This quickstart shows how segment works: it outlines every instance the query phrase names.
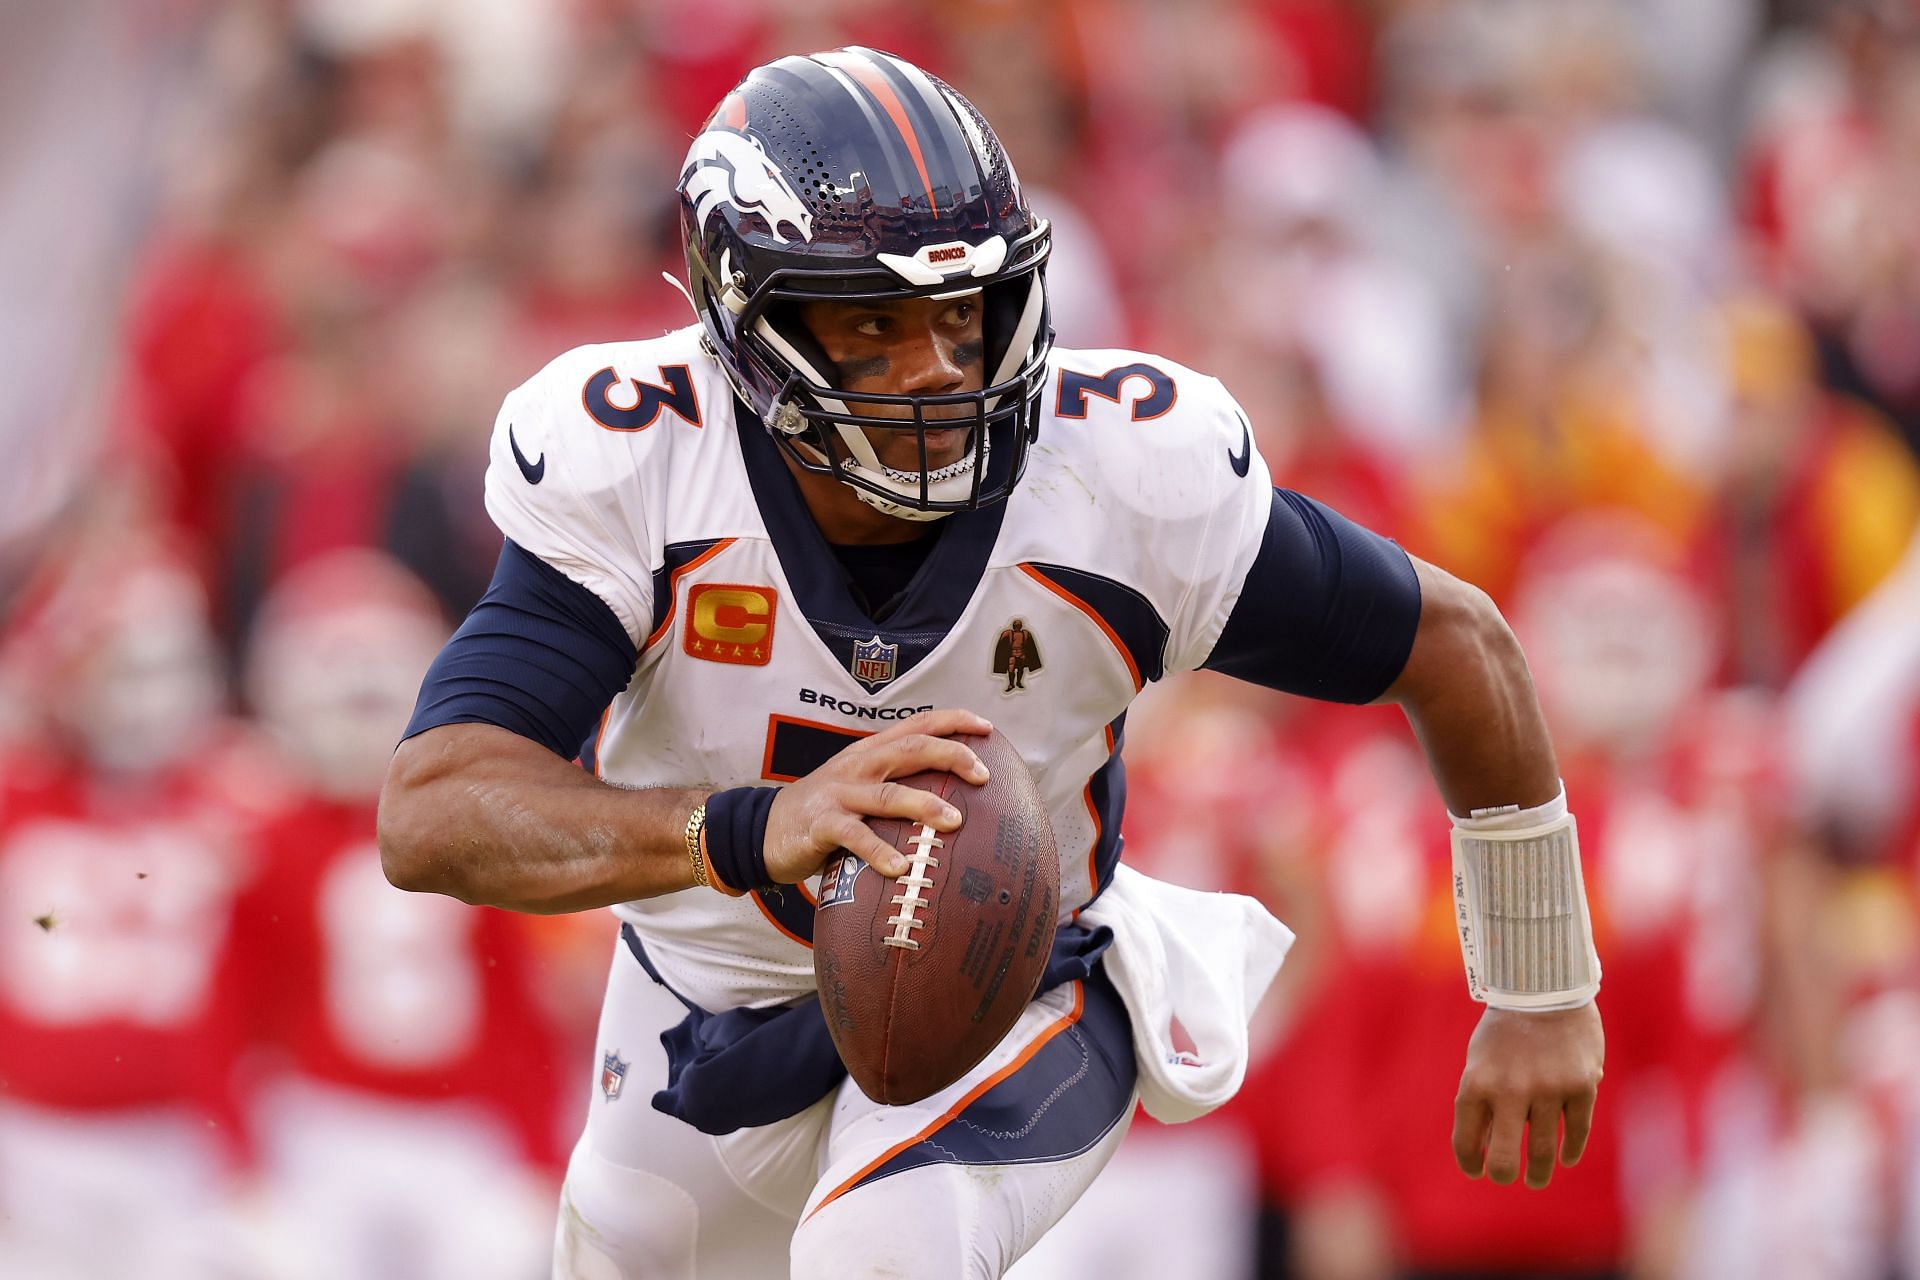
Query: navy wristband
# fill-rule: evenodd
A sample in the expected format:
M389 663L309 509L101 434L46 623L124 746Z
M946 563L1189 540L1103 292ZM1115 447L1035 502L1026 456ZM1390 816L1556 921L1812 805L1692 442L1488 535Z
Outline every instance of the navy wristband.
M707 855L712 875L734 891L749 892L769 883L763 846L771 806L780 789L773 787L743 787L715 793L706 802L705 838Z

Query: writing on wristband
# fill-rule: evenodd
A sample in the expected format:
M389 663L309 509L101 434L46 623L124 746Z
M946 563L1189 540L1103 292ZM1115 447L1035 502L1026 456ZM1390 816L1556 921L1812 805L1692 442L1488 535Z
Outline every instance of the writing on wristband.
M1534 810L1456 819L1452 834L1455 919L1471 997L1494 1007L1541 1010L1582 1005L1597 994L1601 977L1582 874L1575 821L1565 808L1564 794Z

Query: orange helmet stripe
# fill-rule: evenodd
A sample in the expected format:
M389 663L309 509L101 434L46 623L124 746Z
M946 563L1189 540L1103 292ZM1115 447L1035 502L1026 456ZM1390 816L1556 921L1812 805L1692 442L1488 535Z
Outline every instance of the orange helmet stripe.
M842 49L816 55L817 59L843 71L868 91L893 122L906 143L928 196L931 207L937 210L937 204L919 139L904 106L878 66L862 55L849 49Z

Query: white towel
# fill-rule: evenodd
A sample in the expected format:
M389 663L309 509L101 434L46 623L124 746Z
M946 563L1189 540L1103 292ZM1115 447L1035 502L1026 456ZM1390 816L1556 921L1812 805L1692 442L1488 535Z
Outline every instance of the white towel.
M1250 1018L1294 940L1294 934L1255 900L1242 895L1197 891L1154 879L1122 864L1109 888L1079 916L1082 922L1112 928L1116 942L1105 954L1105 968L1130 1013L1142 1104L1154 1120L1170 1124L1198 1119L1228 1101L1241 1086L1248 1064ZM1193 1045L1189 1052L1177 1048L1173 1033L1176 1018Z

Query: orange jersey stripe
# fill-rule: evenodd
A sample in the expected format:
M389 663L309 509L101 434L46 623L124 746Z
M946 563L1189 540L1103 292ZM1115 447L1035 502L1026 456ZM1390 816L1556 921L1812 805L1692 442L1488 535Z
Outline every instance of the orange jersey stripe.
M648 637L642 649L650 648L670 630L676 612L678 585L683 576L705 564L733 544L737 539L727 538L720 541L703 553L671 573L668 581L669 607L660 625Z
M1032 579L1082 612L1095 623L1107 637L1123 660L1137 693L1144 685L1137 665L1127 647L1106 620L1087 602L1050 579L1027 562L1017 566Z
M1090 895L1098 891L1098 879L1097 858L1103 832L1103 824L1092 794L1090 778L1083 791L1083 800L1093 826L1093 834L1088 853L1087 869ZM1110 763L1114 750L1114 733L1111 723L1105 727L1104 732ZM1084 903L1071 913L1071 918L1077 921L1086 904Z
M928 1138L953 1120L984 1094L1019 1070L1056 1036L1078 1021L1084 1012L1084 983L1075 980L1072 1008L1050 1024L1008 1064L970 1090L944 1113L914 1136L897 1143L830 1192L807 1216L812 1216L854 1187L865 1178L907 1149Z
M792 931L775 917L757 893L748 895L763 917L780 933L792 941L810 950L814 947L812 942ZM811 903L816 902L810 890L801 889L802 896Z

